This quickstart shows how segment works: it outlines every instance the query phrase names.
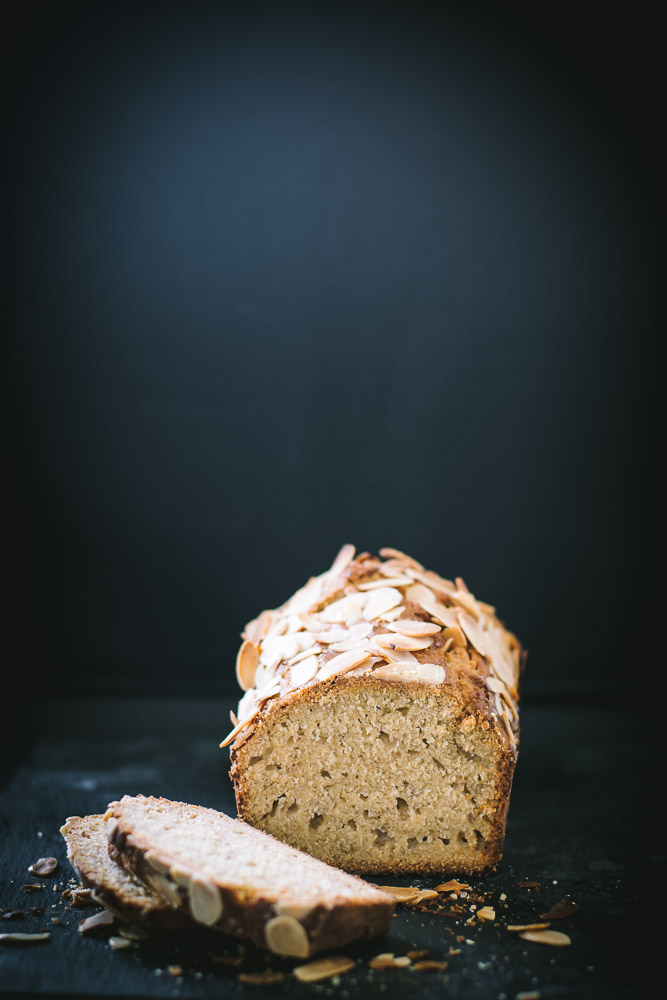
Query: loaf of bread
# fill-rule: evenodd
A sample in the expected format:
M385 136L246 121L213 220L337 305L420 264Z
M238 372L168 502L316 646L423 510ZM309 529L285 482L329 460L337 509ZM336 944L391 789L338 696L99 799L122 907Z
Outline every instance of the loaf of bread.
M356 877L332 868L237 820L208 808L139 795L111 803L104 817L111 856L177 914L191 916L195 922L251 941L278 954L303 958L321 950L338 947L359 938L380 935L388 930L395 904L393 897Z
M518 751L518 681L523 658L519 640L500 623L494 608L474 598L461 578L446 580L396 549L382 549L378 558L345 545L328 571L312 579L279 609L263 612L246 626L237 661L237 678L245 693L232 720L234 728L221 745L231 744L232 776L240 818L299 849L338 867L363 873L400 872L475 874L495 866L501 856L511 784Z
M83 817L69 817L60 831L66 841L68 857L73 868L83 884L92 890L96 900L124 921L162 930L178 929L193 926L193 922L189 915L171 905L118 864L110 856L103 815L90 815Z

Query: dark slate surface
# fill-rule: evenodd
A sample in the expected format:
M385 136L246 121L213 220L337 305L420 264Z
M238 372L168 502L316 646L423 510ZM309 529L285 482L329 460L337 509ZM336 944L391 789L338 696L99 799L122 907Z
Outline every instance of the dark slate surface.
M0 994L28 996L208 997L315 994L346 999L399 994L422 1000L443 996L510 998L523 991L539 991L541 998L646 998L660 995L653 983L660 964L660 910L666 898L659 885L665 862L647 804L655 753L632 714L609 708L533 705L524 706L521 757L515 781L504 858L496 873L472 884L497 911L496 923L470 926L442 914L400 909L387 938L343 949L358 961L355 970L336 981L306 987L288 975L294 963L248 949L240 967L216 963L208 956L238 953L237 942L211 933L152 938L129 950L113 953L104 940L80 939L77 922L91 911L67 910L60 893L70 875L59 828L65 816L103 810L108 801L125 793L154 793L233 811L233 797L226 772L227 756L216 747L226 728L228 705L202 700L113 700L62 701L31 711L31 732L40 736L30 749L14 742L14 755L22 758L9 776L0 801L2 866L0 907L19 909L40 905L45 913L1 922L0 931L50 929L51 942L27 947L0 946ZM551 924L571 935L570 947L553 948L524 941L506 931L506 923L531 921L562 898L575 900L581 908L574 916ZM431 958L450 960L448 973L368 970L367 959L383 950L403 954L411 948L429 948ZM29 864L44 854L58 857L61 865L53 877L40 879L42 890L26 895L23 884L35 881L26 870ZM264 969L268 966L288 973L281 984L262 988L238 984L237 972ZM177 980L166 971L169 964L181 964L184 973ZM437 879L399 880L398 884L434 885ZM540 889L519 888L520 880L538 881ZM461 949L459 956L447 957L451 946Z

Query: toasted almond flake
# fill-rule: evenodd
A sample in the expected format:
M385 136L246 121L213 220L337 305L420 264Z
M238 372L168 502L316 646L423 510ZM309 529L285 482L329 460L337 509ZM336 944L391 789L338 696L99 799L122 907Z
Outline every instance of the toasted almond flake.
M380 885L376 885L375 887L393 896L397 902L403 903L416 898L421 890L417 887L403 887Z
M276 984L284 980L285 976L283 972L276 970L263 970L265 971L240 973L237 977L238 982L248 985L271 985Z
M253 687L256 670L259 663L259 652L254 643L247 639L242 644L237 655L236 666L236 676L240 687L245 691Z
M374 643L373 638L369 644L371 648L383 658L393 663L408 667L416 668L418 662L414 654L407 650L384 648Z
M448 969L448 963L444 961L427 960L425 961L422 960L415 963L413 967L416 972L438 971L443 972Z
M33 933L13 932L8 933L0 933L0 943L11 945L12 944L24 945L49 941L51 936L50 932Z
M328 605L323 610L320 614L323 621L333 624L344 624L350 626L358 623L361 619L363 607L365 605L367 598L365 594L350 594Z
M232 724L233 727L237 726L239 721L233 710L230 710L230 720Z
M430 571L419 571L411 568L406 570L406 574L416 581L427 587L441 597L448 598L456 589L453 583Z
M396 576L377 580L373 580L358 584L359 591L371 591L383 587L391 587L408 586L413 583L412 579L407 576Z
M483 920L491 921L495 920L496 914L494 909L490 906L482 906L477 912L477 917Z
M452 879L435 887L436 891L443 892L470 890L471 886L465 883L462 883L455 879Z
M452 640L452 645L458 647L464 647L468 645L463 631L457 626L449 626L443 632L443 638L447 641Z
M462 607L475 618L479 620L483 616L478 604L474 597L469 591L455 590L449 595L450 600Z
M121 950L133 947L133 942L126 938L119 936L111 936L108 940L108 946L113 950Z
M377 970L395 968L403 968L411 965L411 960L407 955L403 956L395 957L393 953L381 953L370 960L369 963L370 968Z
M299 663L291 669L290 679L292 687L300 687L308 683L316 677L319 667L319 660L317 655L313 655Z
M335 558L333 564L328 572L331 577L335 577L341 574L348 566L354 558L355 552L355 546L348 544L344 544Z
M512 932L534 931L546 929L550 926L549 922L544 922L540 923L536 923L513 925L507 925L507 931Z
M260 706L257 707L250 716L245 719L238 724L219 745L221 749L228 746L245 727L256 717L260 710Z
M388 611L382 614L376 616L375 621L388 622L393 621L400 617L403 613L403 607L399 606Z
M357 666L369 658L369 652L364 649L344 652L339 654L328 661L320 668L318 676L320 680L325 680L335 675L343 673Z
M371 592L363 612L363 617L368 621L375 619L380 615L392 610L401 604L403 598L399 590L391 586L386 586L377 588Z
M434 601L423 600L419 602L421 607L434 619L444 626L449 627L459 627L459 622L456 611L447 607L437 600Z
M429 949L416 949L406 952L407 956L414 962L425 958L429 953Z
M115 919L114 915L109 910L103 910L79 922L78 929L79 933L83 935L91 934L106 930L113 926Z
M529 941L555 946L566 946L571 944L571 940L569 936L562 932L551 930L538 930L534 931L527 931L520 933L520 937Z
M434 623L408 619L399 619L387 625L390 630L409 636L418 636L435 635L441 632L441 627Z
M437 600L435 593L428 587L422 584L414 583L405 592L406 600L414 603L420 605L425 601L434 604Z
M422 902L437 898L438 896L437 891L428 889L421 889L413 899L406 901L406 905L412 906L417 905Z
M494 693L499 694L506 689L505 688L504 684L497 678L493 675L489 675L486 679L486 684L489 689Z
M377 667L373 672L373 676L382 680L397 681L417 681L417 675L416 668L397 663L389 663Z
M223 902L217 886L205 876L196 874L191 877L188 891L191 914L197 922L211 926L219 920L223 912Z
M387 559L395 559L412 567L417 570L421 571L425 568L418 561L399 550L389 547L385 547L379 550L379 555Z
M28 871L32 874L38 876L47 876L53 873L58 866L58 861L52 857L48 857L42 858L29 866Z
M445 669L441 664L427 663L423 663L419 662L416 667L418 679L422 682L427 683L444 683L446 675Z
M393 633L381 633L374 636L374 643L382 649L399 650L417 651L426 649L432 645L433 639L427 636L423 637L404 635L400 633Z
M345 956L330 956L295 967L292 971L295 977L301 982L315 982L331 978L346 973L355 967L355 961Z
M299 653L289 661L289 666L292 667L312 655L317 655L322 651L319 645L315 644Z

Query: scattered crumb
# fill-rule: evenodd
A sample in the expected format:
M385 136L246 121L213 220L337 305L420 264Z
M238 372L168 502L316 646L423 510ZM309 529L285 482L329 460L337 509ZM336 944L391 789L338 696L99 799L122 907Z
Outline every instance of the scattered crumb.
M412 950L407 952L407 956L413 961L416 961L425 958L429 953L429 949L419 949L417 950Z
M507 925L506 929L510 932L536 931L545 929L550 926L548 922L541 923L536 923L517 925Z
M31 892L41 891L42 887L41 883L34 883L32 884L24 884L23 891L27 893L33 893Z
M411 960L407 955L403 956L395 957L394 953L381 953L370 960L369 963L370 968L377 970L381 969L398 968L406 967L411 964Z
M520 888L534 889L541 889L541 883L534 881L526 880L522 880L518 884Z
M118 936L111 936L108 941L109 947L114 950L121 950L132 947L132 942L126 938Z
M414 964L414 968L416 972L436 971L445 972L448 967L448 963L444 961L438 961L428 960L426 961L420 961Z
M470 890L471 886L467 884L458 882L456 878L435 887L438 892L458 891L465 890Z
M489 906L485 906L480 908L477 915L480 919L485 920L491 921L495 920L496 915L495 910Z
M293 975L301 982L314 982L339 976L349 971L355 967L355 961L345 956L331 956L309 962L293 969Z
M182 974L182 966L174 964L167 966L167 972L173 977L180 977Z

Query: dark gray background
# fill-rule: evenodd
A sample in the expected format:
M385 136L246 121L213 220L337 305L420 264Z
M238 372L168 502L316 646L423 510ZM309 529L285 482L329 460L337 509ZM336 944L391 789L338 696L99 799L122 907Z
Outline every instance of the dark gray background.
M341 544L400 547L447 576L462 574L475 594L493 603L531 651L525 691L534 697L624 692L628 660L648 662L644 646L657 527L658 401L663 392L657 354L662 315L662 205L656 189L650 116L657 95L643 91L656 50L654 25L596 25L596 16L530 20L522 5L407 5L95 3L18 4L10 55L7 201L9 352L7 488L11 625L16 677L43 691L232 692L238 632L258 610L281 602L312 573L325 570Z

